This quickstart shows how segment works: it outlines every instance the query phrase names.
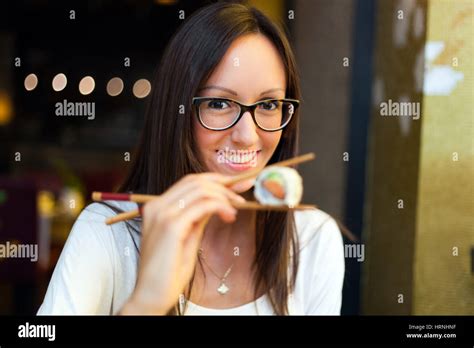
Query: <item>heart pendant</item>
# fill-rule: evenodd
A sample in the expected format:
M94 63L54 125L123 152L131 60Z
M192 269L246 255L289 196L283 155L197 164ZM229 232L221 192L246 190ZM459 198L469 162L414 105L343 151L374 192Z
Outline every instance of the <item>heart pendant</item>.
M223 283L222 283L217 290L221 295L222 295L226 294L229 290L229 288Z

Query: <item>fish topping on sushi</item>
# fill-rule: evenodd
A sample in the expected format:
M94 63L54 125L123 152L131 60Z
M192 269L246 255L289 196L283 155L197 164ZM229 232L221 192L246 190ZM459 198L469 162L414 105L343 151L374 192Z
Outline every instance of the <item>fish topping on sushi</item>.
M285 196L285 189L283 180L280 174L275 173L271 173L267 178L267 179L263 181L263 187L275 197L279 199L284 200Z
M291 207L299 204L301 200L303 190L302 183L302 179L296 170L286 167L273 166L263 170L257 178L255 183L254 194L256 198L261 204L270 205L287 205Z

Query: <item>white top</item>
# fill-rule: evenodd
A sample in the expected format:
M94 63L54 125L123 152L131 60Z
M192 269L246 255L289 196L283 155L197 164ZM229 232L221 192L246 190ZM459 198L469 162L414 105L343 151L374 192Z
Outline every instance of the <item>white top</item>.
M135 288L139 255L140 234L127 230L124 222L109 226L105 225L105 219L116 214L110 208L98 203L93 203L84 209L73 226L54 271L43 302L37 315L58 315L89 314L112 315L118 313ZM298 236L300 240L300 254L299 267L294 292L288 297L289 315L339 315L342 297L342 288L345 268L342 236L335 221L327 214L320 210L295 211L295 218ZM196 315L273 315L274 311L266 294L255 301L234 308L222 309L207 308L188 302L185 314ZM136 209L136 204L129 202L107 201L125 211Z

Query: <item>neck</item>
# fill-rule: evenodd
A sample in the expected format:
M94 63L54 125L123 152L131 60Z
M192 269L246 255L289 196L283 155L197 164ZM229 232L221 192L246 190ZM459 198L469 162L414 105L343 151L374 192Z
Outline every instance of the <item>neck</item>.
M206 251L210 249L214 252L228 254L232 252L235 247L241 248L244 247L248 249L249 246L254 245L255 237L255 221L256 215L255 211L249 210L239 210L234 223L230 224L222 222L218 216L212 216L205 228L204 235L200 246ZM246 192L241 195L250 200L251 193Z

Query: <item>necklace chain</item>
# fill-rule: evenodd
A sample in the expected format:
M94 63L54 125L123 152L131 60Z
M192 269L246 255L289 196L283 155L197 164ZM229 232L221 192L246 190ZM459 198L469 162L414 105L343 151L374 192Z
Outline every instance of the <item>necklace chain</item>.
M232 270L235 263L235 261L233 261L231 265L226 271L222 277L217 274L212 268L207 261L202 248L199 248L198 252L198 256L202 259L205 264L213 274L215 276L219 279L221 283L219 287L217 289L218 292L223 295L227 293L230 289L229 288L225 283L228 276Z

